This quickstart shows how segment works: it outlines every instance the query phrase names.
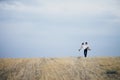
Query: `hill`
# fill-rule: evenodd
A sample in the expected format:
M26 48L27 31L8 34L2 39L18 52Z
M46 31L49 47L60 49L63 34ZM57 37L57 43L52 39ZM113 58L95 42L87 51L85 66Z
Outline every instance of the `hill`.
M120 80L120 57L106 57L90 58L72 57L67 57L65 58L1 58L0 61L0 80Z

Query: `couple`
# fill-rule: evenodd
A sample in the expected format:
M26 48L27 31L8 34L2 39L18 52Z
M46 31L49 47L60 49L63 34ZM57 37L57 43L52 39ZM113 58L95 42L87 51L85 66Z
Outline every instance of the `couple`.
M84 57L87 57L87 51L92 49L89 48L88 42L84 42L86 43L82 43L80 48L79 51L82 49L84 49Z

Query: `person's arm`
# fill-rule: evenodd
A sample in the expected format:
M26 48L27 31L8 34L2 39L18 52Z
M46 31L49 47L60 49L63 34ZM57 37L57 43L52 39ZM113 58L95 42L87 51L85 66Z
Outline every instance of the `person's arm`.
M83 47L82 45L78 51L80 51Z
M91 49L88 44L88 50L92 50Z

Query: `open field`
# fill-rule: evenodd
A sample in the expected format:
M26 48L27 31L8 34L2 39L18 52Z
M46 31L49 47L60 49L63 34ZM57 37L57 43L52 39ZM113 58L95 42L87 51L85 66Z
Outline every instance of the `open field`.
M93 58L89 58L71 57L67 57L65 58L16 58L10 59L12 58L1 58L0 61L0 80L120 80L120 57L105 57Z

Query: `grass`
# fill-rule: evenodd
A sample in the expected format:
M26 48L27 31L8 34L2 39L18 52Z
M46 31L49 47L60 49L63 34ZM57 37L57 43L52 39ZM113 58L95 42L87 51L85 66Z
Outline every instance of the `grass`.
M87 58L68 57L64 58L17 58L1 58L0 61L0 80L120 80L120 57L107 57L91 58Z

